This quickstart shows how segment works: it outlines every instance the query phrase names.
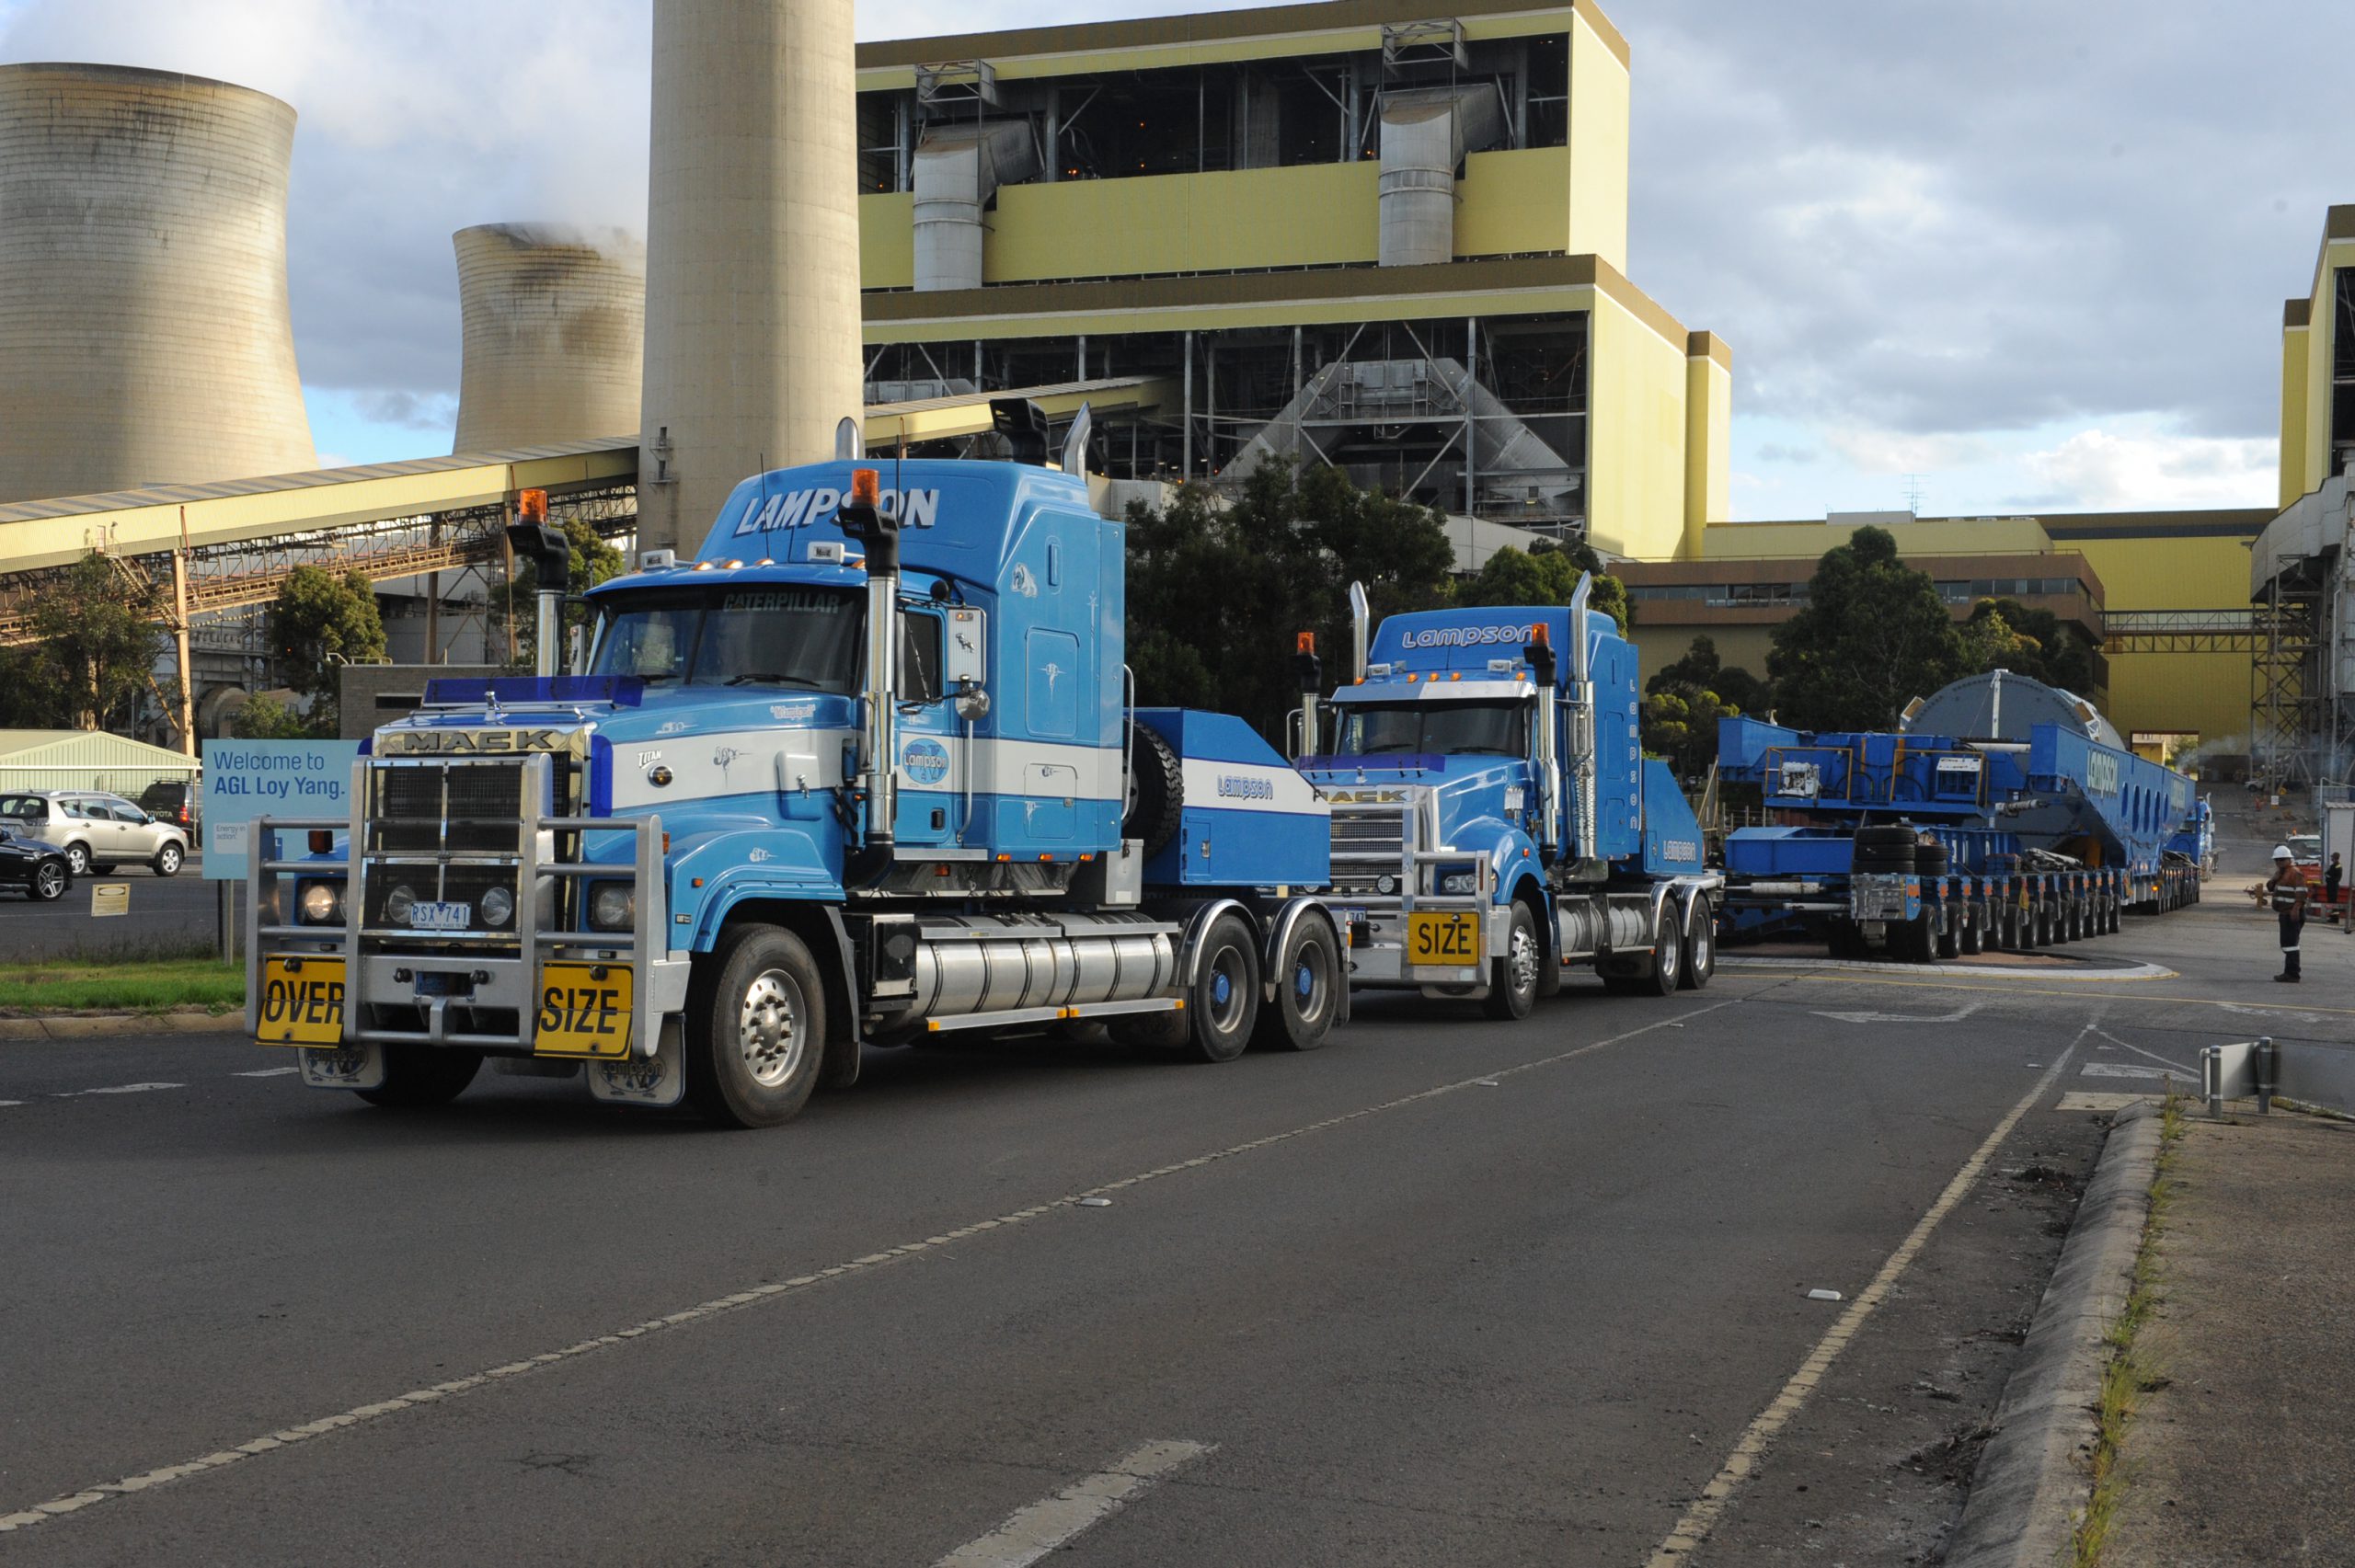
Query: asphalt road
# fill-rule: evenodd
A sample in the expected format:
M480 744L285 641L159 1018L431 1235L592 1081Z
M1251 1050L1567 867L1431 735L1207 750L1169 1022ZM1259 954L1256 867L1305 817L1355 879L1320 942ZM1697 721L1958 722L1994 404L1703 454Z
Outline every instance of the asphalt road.
M192 858L176 876L165 879L143 864L121 864L109 876L77 878L64 898L53 903L37 903L14 886L0 889L0 960L64 958L85 954L129 952L144 956L177 955L217 942L217 885L201 879L201 862ZM93 917L90 888L98 883L123 883L130 887L129 911L120 916Z
M0 1536L0 1563L648 1562L1005 1564L1069 1527L1074 1564L1646 1562L1867 1287L1894 1267L1897 1288L1706 1533L1697 1562L1816 1561L1849 1530L1850 1562L1902 1561L1892 1528L1929 1544L1959 1505L1959 1482L1896 1499L1896 1414L1922 1356L2032 1309L2067 1202L2014 1203L2043 1157L2083 1170L2099 1137L2095 1117L2053 1108L2066 1092L2154 1090L2207 1043L2257 1033L2342 1039L2355 1021L2355 952L2311 938L2303 992L2262 985L2270 930L2250 912L2214 902L2074 951L2159 958L2183 978L2127 983L1728 967L1709 990L1660 1002L1579 988L1517 1026L1407 999L1375 1001L1324 1052L1189 1068L1045 1042L975 1052L875 1052L865 1082L775 1133L735 1134L591 1105L576 1084L489 1075L445 1111L396 1116L295 1084L281 1055L226 1038L0 1046L0 1516L48 1502L69 1510ZM2004 1371L2000 1332L1965 1369L1990 1402Z

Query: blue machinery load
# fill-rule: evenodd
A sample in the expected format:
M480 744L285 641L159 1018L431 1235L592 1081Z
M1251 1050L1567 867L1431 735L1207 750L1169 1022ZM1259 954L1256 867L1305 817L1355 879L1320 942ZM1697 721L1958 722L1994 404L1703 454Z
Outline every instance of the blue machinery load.
M2116 734L2091 706L2068 693L2004 671L1959 681L1911 706L1899 732L1806 733L1747 718L1720 723L1720 780L1756 784L1772 824L1735 830L1726 841L1729 935L1815 930L1839 949L1876 949L1912 958L2067 941L2116 929L2121 914L2167 910L2198 899L2200 860L2182 850L2203 808L2191 779L2114 744Z

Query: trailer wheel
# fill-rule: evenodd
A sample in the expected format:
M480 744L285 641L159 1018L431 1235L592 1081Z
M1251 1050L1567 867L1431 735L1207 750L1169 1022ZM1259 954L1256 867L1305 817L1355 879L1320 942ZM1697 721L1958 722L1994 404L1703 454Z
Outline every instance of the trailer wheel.
M1124 807L1122 836L1142 841L1145 856L1155 854L1179 830L1183 806L1183 775L1179 760L1167 742L1152 729L1131 719L1127 729L1130 763L1129 794Z
M384 1046L385 1079L379 1088L355 1091L364 1102L388 1108L413 1109L442 1105L454 1099L474 1081L483 1059L480 1050L396 1042Z
M1203 936L1196 977L1187 994L1188 1042L1195 1058L1205 1062L1223 1062L1240 1056L1251 1041L1259 1006L1258 944L1246 920L1231 911L1213 920Z
M1714 975L1716 963L1715 920L1706 897L1694 898L1685 923L1683 966L1681 982L1683 989L1698 990L1706 988Z
M1936 922L1936 952L1937 958L1951 959L1959 955L1962 933L1958 928L1965 920L1952 906L1941 904Z
M1977 956L1982 953L1986 941L1987 907L1983 903L1972 902L1966 905L1959 936L1959 952L1965 956Z
M1512 905L1505 952L1491 962L1488 993L1480 1002L1484 1014L1493 1020L1511 1021L1526 1018L1534 1008L1545 955L1537 934L1535 921L1526 902L1516 898Z
M818 1082L825 1040L823 988L815 961L801 938L780 927L749 923L699 968L690 991L685 1063L688 1097L704 1116L717 1125L744 1128L774 1127L789 1120L804 1107Z
M1262 1004L1253 1034L1253 1043L1266 1048L1300 1051L1314 1050L1327 1042L1338 1013L1338 989L1343 983L1338 947L1331 929L1322 919L1312 914L1298 920L1277 960L1274 1002Z

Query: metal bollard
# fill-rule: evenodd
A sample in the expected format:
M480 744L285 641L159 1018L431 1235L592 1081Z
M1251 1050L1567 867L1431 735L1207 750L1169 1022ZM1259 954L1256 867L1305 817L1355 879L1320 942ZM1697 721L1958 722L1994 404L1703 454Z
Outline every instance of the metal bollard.
M2223 1111L2221 1086L2222 1069L2219 1048L2211 1046L2200 1048L2201 1092L2206 1113L2211 1118L2221 1117Z
M2259 1115L2269 1115L2270 1104L2278 1079L2277 1047L2272 1037L2265 1036L2256 1042L2253 1064L2256 1080L2257 1108Z

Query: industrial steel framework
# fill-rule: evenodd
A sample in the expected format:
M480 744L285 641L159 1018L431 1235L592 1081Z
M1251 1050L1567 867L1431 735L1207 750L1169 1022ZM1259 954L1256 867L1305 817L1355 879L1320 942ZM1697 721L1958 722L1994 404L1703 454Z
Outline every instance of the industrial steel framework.
M2258 635L2252 665L2250 754L2255 777L2273 784L2311 784L2318 782L2322 757L2338 753L2326 686L2319 667L2321 614L2325 597L2321 581L2311 572L2284 572L2269 579L2254 612Z
M2106 655L2177 653L2254 652L2263 646L2257 612L2249 609L2223 608L2122 612L2110 610L2102 613L2103 651Z

